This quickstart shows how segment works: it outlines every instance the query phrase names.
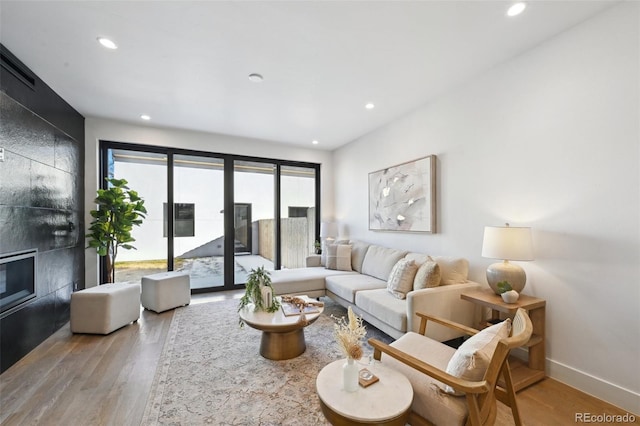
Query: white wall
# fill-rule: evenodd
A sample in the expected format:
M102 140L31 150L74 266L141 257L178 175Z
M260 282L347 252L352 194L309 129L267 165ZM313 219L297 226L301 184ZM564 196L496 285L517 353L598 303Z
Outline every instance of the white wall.
M224 135L154 127L121 122L97 118L87 118L85 122L85 226L91 222L89 211L96 208L93 202L98 185L98 147L101 140L142 144L167 147L174 147L201 151L308 162L321 164L321 206L323 212L333 212L332 156L330 152L317 149L309 149L259 140ZM96 286L98 282L98 259L93 249L86 249L85 254L85 275L86 287ZM321 220L331 220L332 216L321 217Z
M607 11L520 56L480 76L439 99L334 152L336 218L348 236L362 240L439 255L456 255L468 258L471 264L470 279L486 283L484 271L493 260L481 258L483 227L508 222L533 228L536 261L521 263L529 277L524 293L547 299L547 346L548 374L640 415L640 260L639 3L626 3ZM368 232L367 176L369 172L431 154L438 155L437 235Z

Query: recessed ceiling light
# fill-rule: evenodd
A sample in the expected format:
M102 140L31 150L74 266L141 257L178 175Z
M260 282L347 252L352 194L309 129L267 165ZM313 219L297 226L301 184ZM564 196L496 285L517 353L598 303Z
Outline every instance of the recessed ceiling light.
M312 144L317 145L319 142L317 140L313 140L312 143Z
M248 77L251 82L258 83L263 81L264 79L262 75L257 73L253 73L248 76Z
M376 107L375 106L373 103L367 103L365 106L365 108L370 110Z
M117 49L117 45L111 40L107 38L103 37L98 37L97 39L98 41L103 47L114 50Z
M507 15L511 17L516 16L520 14L524 11L526 7L526 3L522 2L518 2L509 7L508 12L507 10Z
M141 119L147 121L148 121L152 118L149 115L145 114L144 114L140 116Z

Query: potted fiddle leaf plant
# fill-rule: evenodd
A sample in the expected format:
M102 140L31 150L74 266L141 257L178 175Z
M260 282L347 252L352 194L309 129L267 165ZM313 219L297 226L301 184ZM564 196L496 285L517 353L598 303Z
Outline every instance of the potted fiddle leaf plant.
M135 241L131 233L134 226L140 226L147 212L144 206L144 201L137 192L127 186L128 182L124 179L106 178L107 184L107 189L98 189L95 202L98 206L97 210L89 211L93 219L87 232L88 247L95 248L99 256L106 257L107 282L115 282L115 262L119 248L126 249L136 249L131 243Z

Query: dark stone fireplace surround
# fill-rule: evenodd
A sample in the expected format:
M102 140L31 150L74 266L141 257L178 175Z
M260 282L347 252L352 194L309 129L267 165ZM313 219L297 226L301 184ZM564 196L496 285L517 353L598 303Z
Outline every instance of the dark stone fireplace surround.
M4 47L0 45L1 60L0 75L0 148L4 149L4 161L0 163L0 254L10 253L37 248L37 266L36 277L37 297L22 304L21 308L0 319L0 371L4 371L69 321L69 304L71 292L84 287L84 117L77 112Z

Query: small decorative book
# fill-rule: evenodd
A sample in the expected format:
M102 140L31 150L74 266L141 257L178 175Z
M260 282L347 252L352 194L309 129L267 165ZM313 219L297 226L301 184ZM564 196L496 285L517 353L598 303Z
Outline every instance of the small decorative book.
M282 310L285 316L289 316L300 315L301 311L298 305L293 304L289 303L281 303ZM302 311L306 314L311 314L321 312L317 306L305 306Z
M360 386L365 387L365 388L369 386L374 383L378 382L379 378L372 373L368 370L368 369L364 368L360 370L359 375L359 382Z

